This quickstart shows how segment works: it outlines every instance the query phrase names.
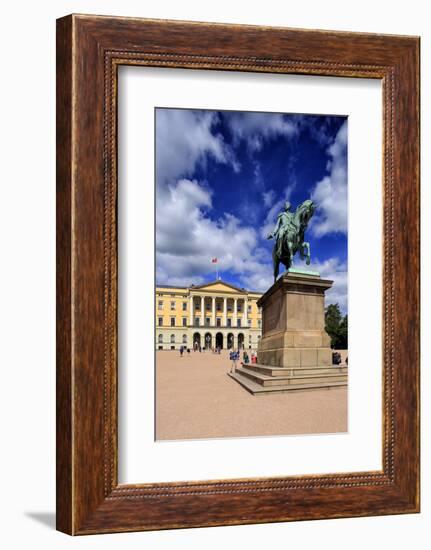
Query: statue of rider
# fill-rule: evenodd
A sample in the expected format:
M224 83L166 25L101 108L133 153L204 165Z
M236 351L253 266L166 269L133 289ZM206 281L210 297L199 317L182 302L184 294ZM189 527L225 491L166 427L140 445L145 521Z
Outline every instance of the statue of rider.
M277 221L273 231L269 234L267 238L270 239L274 237L276 238L275 249L278 258L281 258L282 254L282 248L283 244L284 236L287 232L290 226L295 224L293 222L295 214L291 210L291 203L287 200L284 206L284 210L278 214Z

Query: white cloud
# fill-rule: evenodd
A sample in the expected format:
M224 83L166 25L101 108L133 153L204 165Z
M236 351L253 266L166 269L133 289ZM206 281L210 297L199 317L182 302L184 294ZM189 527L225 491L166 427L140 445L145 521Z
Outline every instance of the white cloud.
M275 198L275 194L274 190L271 189L262 193L262 197L264 205L266 208L271 207L271 206L273 203Z
M328 279L333 281L332 288L327 291L325 295L325 303L326 305L338 303L342 311L346 314L348 305L348 281L347 262L341 262L339 258L333 257L321 262L317 261L319 260L313 262L305 268L312 270L318 271L323 279Z
M271 260L265 264L259 263L256 264L256 269L245 274L241 276L241 280L245 288L256 291L261 292L265 292L273 283L273 272Z
M217 113L209 111L202 111L174 109L156 109L156 158L157 180L158 186L163 186L171 183L182 177L188 177L193 173L198 163L204 163L209 155L221 163L230 164L235 171L239 171L240 167L231 148L224 141L223 136L213 133L212 129L217 122Z
M284 193L278 200L273 190L262 188L262 203L269 210L262 228L244 225L234 216L227 212L217 220L212 217L212 190L203 183L190 178L199 164L203 166L209 157L221 163L231 165L237 172L240 168L233 152L220 135L213 134L218 115L211 112L179 110L157 110L157 163L156 238L157 271L156 275L158 284L169 284L181 286L203 283L211 272L215 275L215 265L211 263L211 258L217 257L220 272L229 271L235 274L240 284L249 289L265 292L273 282L271 253L267 249L259 247L259 243L273 228L277 215L294 190L296 182L291 180ZM255 149L262 144L261 140L277 134L292 135L296 132L295 125L284 121L282 115L272 115L269 120L264 116L257 114L247 120L238 116L235 126L236 139L246 139L249 147ZM342 308L347 308L347 269L336 258L313 265L324 276L334 280L334 288L328 292L327 303L338 302ZM340 181L340 166L344 154L341 130L328 151L331 157L331 185ZM255 177L257 182L261 180L260 166L255 164ZM322 215L330 210L323 205ZM318 224L325 223L323 217Z
M156 220L157 237L156 242L157 264L157 280L159 284L189 284L202 282L204 275L213 272L215 277L215 268L210 259L217 256L219 270L229 270L237 275L244 285L258 285L260 289L267 283L271 259L265 256L266 252L257 247L258 235L254 228L243 226L235 216L227 213L220 219L212 220L207 213L211 208L211 192L196 181L182 179L175 185L170 186L162 201L158 201Z
M241 140L245 140L250 151L258 151L262 149L264 140L280 136L284 136L288 137L296 135L298 131L298 124L291 120L286 119L282 114L270 113L257 113L249 112L245 113L235 112L230 114L228 119L231 131L233 135L234 141L238 142Z
M262 190L264 194L265 186L265 182L262 174L261 167L260 163L258 161L254 160L253 162L254 166L254 184L257 190Z
M312 193L311 198L317 205L316 213L312 220L310 227L315 236L320 237L330 233L347 233L347 120L341 127L332 145L328 147L327 151L330 158L328 166L330 173L317 183Z
M223 137L214 133L217 116L214 112L159 109L157 113L157 160L156 239L157 271L156 276L159 284L185 285L202 283L209 272L215 274L215 268L210 259L217 256L219 271L232 271L243 285L254 289L265 290L271 283L271 259L267 251L258 248L258 234L255 228L242 225L236 217L227 212L219 219L211 219L212 199L212 190L201 182L189 179L199 164L204 165L209 156L222 164L230 164L237 172L240 167L230 147L224 142ZM260 167L256 163L255 170L256 181L261 180ZM274 120L271 125L277 126ZM248 211L248 219L252 213Z

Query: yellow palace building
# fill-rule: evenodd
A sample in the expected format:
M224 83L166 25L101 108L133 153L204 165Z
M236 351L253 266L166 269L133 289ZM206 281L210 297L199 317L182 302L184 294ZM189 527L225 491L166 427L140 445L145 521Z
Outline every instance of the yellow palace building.
M156 350L173 350L185 346L191 349L199 347L208 349L218 347L222 349L257 349L257 345L261 335L261 313L256 303L262 294L234 286L221 280L217 280L213 282L201 285L191 285L190 287L156 286Z

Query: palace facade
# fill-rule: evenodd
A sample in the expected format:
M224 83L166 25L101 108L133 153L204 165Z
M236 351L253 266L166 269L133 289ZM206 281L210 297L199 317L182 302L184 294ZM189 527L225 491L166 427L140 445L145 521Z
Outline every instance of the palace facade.
M261 335L261 328L262 322L261 313L256 303L262 294L234 286L221 280L217 280L211 283L187 287L161 286L156 286L156 350L174 350L184 346L189 348L198 347L209 349L219 347L223 349L257 349L257 345Z

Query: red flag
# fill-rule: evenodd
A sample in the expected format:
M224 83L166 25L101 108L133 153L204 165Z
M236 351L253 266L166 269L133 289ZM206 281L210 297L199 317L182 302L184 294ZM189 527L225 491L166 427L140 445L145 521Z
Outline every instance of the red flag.
M211 262L212 260L212 263L217 263L218 261L218 259L216 258L212 258Z

